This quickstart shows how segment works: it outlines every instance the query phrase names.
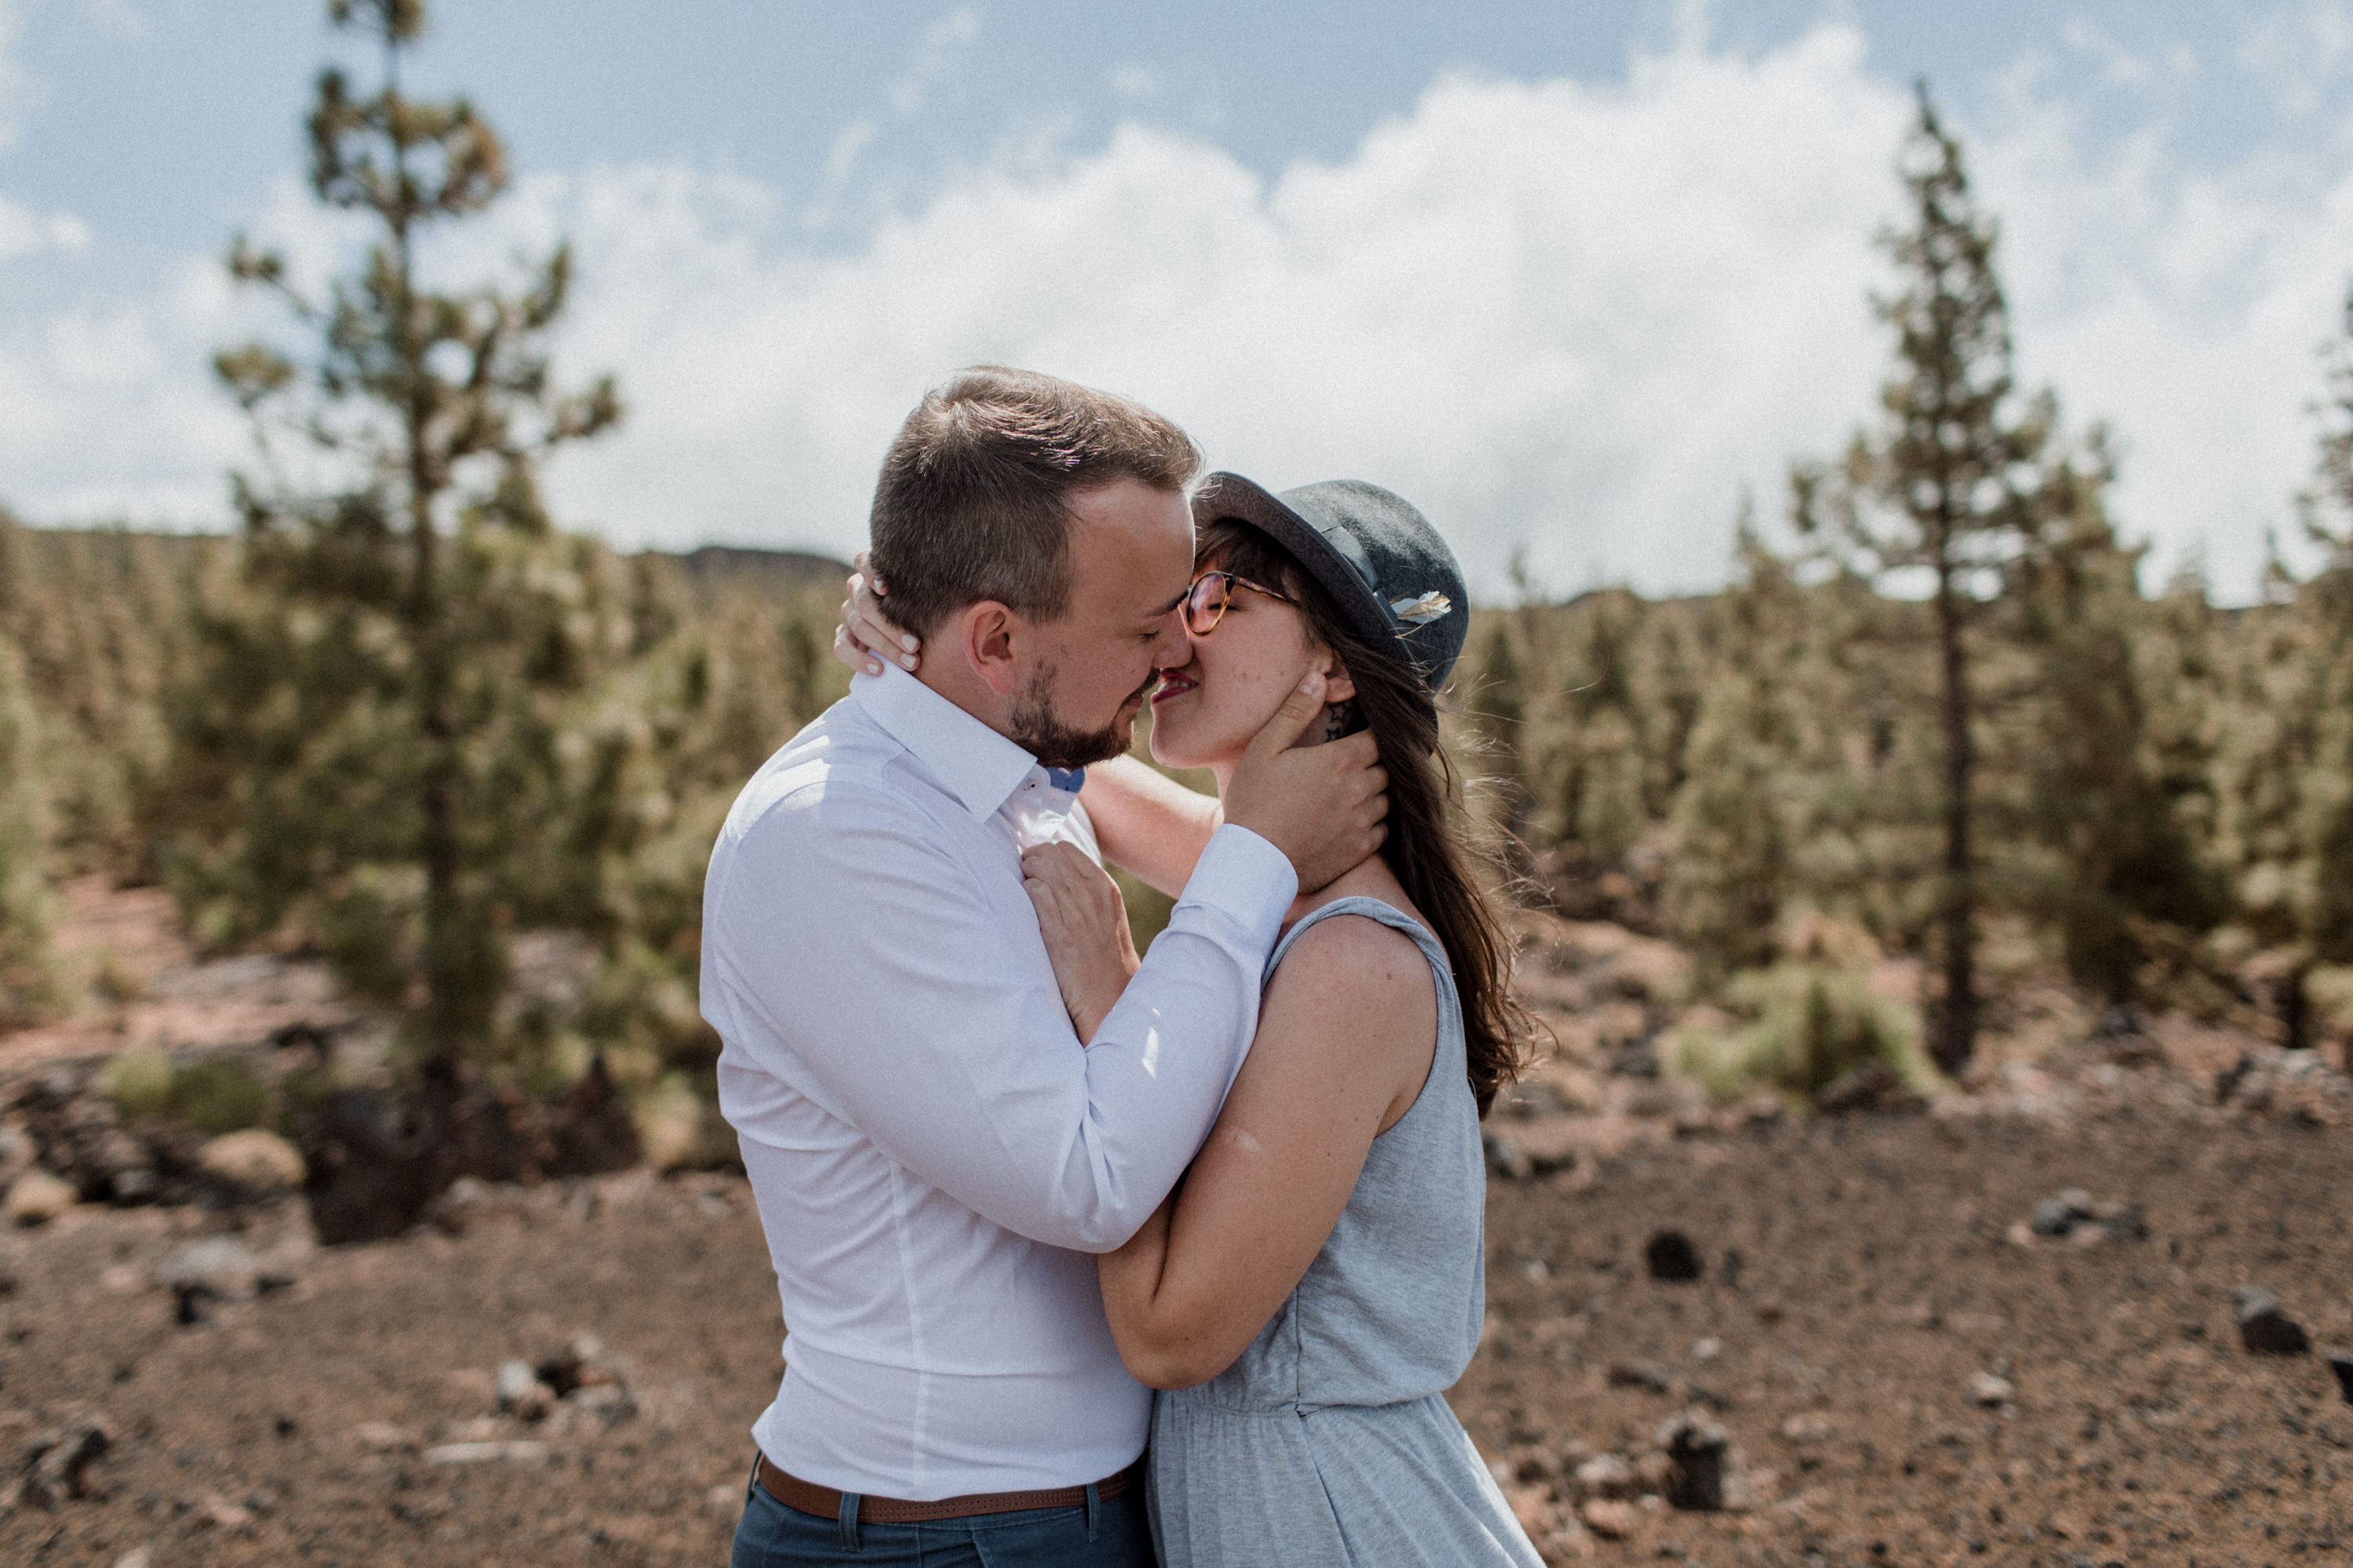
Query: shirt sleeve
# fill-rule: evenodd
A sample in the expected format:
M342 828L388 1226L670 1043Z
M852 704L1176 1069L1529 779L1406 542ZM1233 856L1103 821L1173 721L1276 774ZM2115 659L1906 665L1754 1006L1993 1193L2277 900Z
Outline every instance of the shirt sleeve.
M1092 1252L1124 1243L1165 1197L1206 1136L1255 1029L1262 968L1297 886L1288 860L1262 837L1229 825L1216 835L1163 931L1090 1047L1076 1038L1026 899L1013 919L1001 894L993 900L917 807L836 780L751 822L715 872L705 940L723 996L712 1020L764 1068L850 1122L894 1162L995 1223L1039 1242ZM723 1013L737 1006L756 1014L758 1027L729 1029Z

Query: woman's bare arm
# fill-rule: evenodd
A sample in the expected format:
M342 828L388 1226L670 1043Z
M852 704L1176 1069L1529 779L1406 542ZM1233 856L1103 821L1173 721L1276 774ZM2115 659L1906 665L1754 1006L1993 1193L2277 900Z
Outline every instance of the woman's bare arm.
M1410 938L1369 920L1342 916L1320 923L1297 942L1268 988L1254 1044L1211 1133L1176 1194L1125 1247L1098 1258L1104 1304L1123 1360L1138 1379L1159 1389L1189 1386L1224 1371L1247 1347L1306 1272L1345 1205L1376 1136L1409 1109L1429 1073L1436 1026L1436 986L1428 963Z
M1104 858L1170 897L1178 897L1212 836L1224 819L1216 796L1200 794L1159 773L1134 757L1121 757L1088 768L1082 795Z

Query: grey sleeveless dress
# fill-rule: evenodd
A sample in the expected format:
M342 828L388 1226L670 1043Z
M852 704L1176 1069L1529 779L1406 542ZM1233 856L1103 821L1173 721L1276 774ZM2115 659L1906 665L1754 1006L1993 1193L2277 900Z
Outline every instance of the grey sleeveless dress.
M1542 1566L1442 1394L1464 1372L1480 1339L1483 1312L1483 1159L1475 1103L1467 1084L1461 1006L1442 948L1420 924L1382 900L1351 896L1306 914L1269 958L1269 978L1306 929L1337 914L1366 915L1410 936L1429 958L1438 984L1438 1036L1429 1079L1407 1114L1375 1141L1343 1215L1298 1287L1233 1366L1205 1384L1156 1396L1151 1440L1147 1501L1163 1568L1392 1568L1399 1564Z

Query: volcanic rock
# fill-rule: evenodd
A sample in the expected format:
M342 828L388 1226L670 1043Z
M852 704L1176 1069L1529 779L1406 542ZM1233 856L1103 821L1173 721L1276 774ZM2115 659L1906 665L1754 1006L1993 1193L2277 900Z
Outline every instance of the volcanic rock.
M1720 1511L1741 1502L1740 1458L1728 1432L1694 1408L1672 1418L1659 1429L1656 1441L1672 1466L1665 1479L1664 1494L1669 1504L1682 1510Z
M1611 1363L1607 1372L1607 1380L1612 1387L1638 1387L1661 1395L1671 1392L1674 1380L1673 1372L1661 1363L1644 1361L1624 1361Z
M2337 1382L2342 1398L2347 1404L2353 1404L2353 1351L2339 1349L2328 1349L2323 1352Z
M90 1469L113 1445L113 1426L103 1415L93 1413L37 1435L26 1449L18 1493L19 1501L54 1511L64 1501L96 1496L98 1489Z
M254 1194L290 1192L301 1188L307 1170L300 1151L289 1140L263 1129L249 1129L210 1139L197 1152L197 1165L204 1173L232 1187Z
M1577 1516L1592 1532L1609 1540L1621 1540L1634 1531L1638 1517L1632 1506L1624 1500L1595 1499L1582 1503Z
M496 1373L496 1391L500 1411L525 1421L535 1422L544 1419L553 1409L559 1395L542 1380L531 1363L518 1359L501 1363Z
M1639 1490L1639 1478L1632 1463L1620 1454L1604 1453L1587 1460L1576 1468L1573 1479L1577 1494L1582 1498L1621 1499L1632 1497Z
M2008 1379L1989 1372L1979 1372L1971 1377L1968 1386L1971 1403L1984 1408L1998 1408L2011 1402L2016 1394L2015 1385Z
M2149 1230L2138 1205L2120 1201L2095 1201L2082 1189L2066 1189L2037 1205L2027 1226L2032 1237L2072 1239L2081 1244L2112 1240L2146 1239Z
M1678 1231L1664 1230L1655 1234L1645 1247L1645 1265L1651 1279L1665 1281L1694 1281L1702 1277L1704 1266L1699 1251L1688 1237Z
M35 1169L18 1177L9 1187L4 1203L7 1217L16 1225L28 1226L45 1224L67 1212L79 1201L80 1194L74 1185L45 1171Z
M2234 1317L2244 1347L2252 1352L2276 1355L2301 1355L2310 1351L2310 1340L2303 1327L2285 1315L2277 1299L2267 1290L2249 1286L2238 1291Z

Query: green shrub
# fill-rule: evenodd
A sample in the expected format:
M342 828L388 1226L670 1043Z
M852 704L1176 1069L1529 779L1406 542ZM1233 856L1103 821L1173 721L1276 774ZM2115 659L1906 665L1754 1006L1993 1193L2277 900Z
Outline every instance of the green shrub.
M1791 960L1736 974L1725 987L1723 1001L1736 1021L1728 1027L1693 1024L1678 1030L1671 1045L1670 1060L1719 1100L1731 1100L1761 1086L1810 1099L1854 1068L1873 1058L1884 1063L1905 1087L1923 1094L1936 1093L1943 1085L1923 1050L1921 1020L1913 1007L1871 990L1865 972L1810 962Z
M169 1109L174 1071L167 1055L162 1049L150 1046L132 1048L116 1056L105 1068L103 1080L106 1092L127 1119L137 1120L164 1114Z
M234 1058L220 1058L197 1061L173 1073L170 1111L176 1118L208 1134L218 1134L260 1125L269 1118L269 1088L250 1067Z

